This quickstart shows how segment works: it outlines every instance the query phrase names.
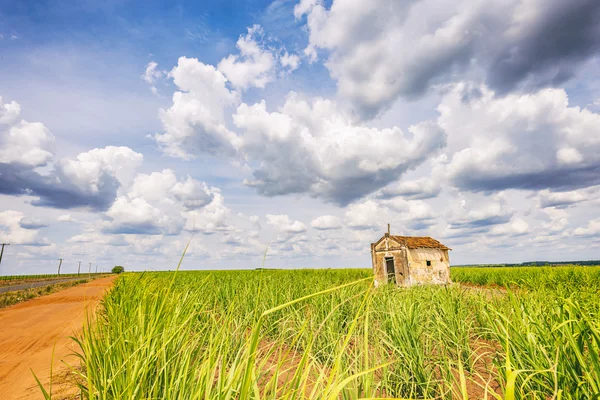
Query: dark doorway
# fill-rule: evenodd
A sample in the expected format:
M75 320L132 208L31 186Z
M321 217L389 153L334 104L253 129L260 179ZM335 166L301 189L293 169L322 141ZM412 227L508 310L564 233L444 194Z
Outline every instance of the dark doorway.
M386 257L385 260L387 277L388 283L391 282L395 284L396 282L394 260L392 257Z

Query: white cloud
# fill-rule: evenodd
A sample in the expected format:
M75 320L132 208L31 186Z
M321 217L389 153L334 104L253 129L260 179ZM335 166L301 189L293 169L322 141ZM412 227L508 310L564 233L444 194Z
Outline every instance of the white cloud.
M510 207L504 195L499 194L493 197L484 198L482 202L474 201L468 201L462 200L447 208L446 213L446 218L448 225L444 233L444 237L465 237L487 233L495 226L502 225L510 222L515 214L514 208ZM519 224L516 224L515 229L519 228Z
M513 218L509 223L493 226L489 233L492 236L520 236L526 234L529 230L529 226L526 221L520 218Z
M357 230L364 230L380 228L384 227L388 223L389 219L384 209L376 202L372 200L368 200L361 203L357 203L349 205L345 214L345 218L346 224L349 228Z
M294 193L302 193L344 205L399 179L403 173L416 167L439 152L445 145L445 134L436 122L423 122L409 127L406 133L397 127L381 129L371 127L359 122L335 102L319 97L307 102L294 92L289 93L285 103L279 111L269 112L264 101L251 105L241 103L232 117L238 132L231 131L227 126L225 115L227 109L239 102L239 93L228 90L225 77L218 70L197 60L182 57L170 74L181 91L175 92L171 109L159 111L165 132L154 136L163 151L169 155L189 159L201 153L224 156L237 163L245 162L247 167L253 171L254 178L244 181L249 186L255 187L262 195L273 196Z
M430 157L434 156L445 144L445 136L438 124L426 122L411 126L407 135L398 127L379 129L356 123L332 101L320 98L313 99L310 103L301 99L292 92L279 112L268 112L264 101L250 106L244 103L238 107L237 113L233 117L235 125L244 131L241 148L249 160L259 163L253 173L255 179L247 181L248 185L257 188L260 193L269 196L291 193L303 193L342 204L346 204L396 180L407 170L414 168Z
M132 198L122 197L118 197L106 214L112 221L109 227L105 228L105 231L113 233L142 233L157 234L164 230L167 233L177 233L178 228L177 223L159 209L148 203L144 198L136 197Z
M420 180L405 181L401 181L390 185L380 190L376 193L377 197L384 199L396 197L401 197L407 199L424 199L437 197L441 191L441 184L431 179L418 179Z
M572 148L562 148L557 151L556 156L559 163L566 164L577 164L583 161L583 157L576 149Z
M573 236L584 237L596 237L600 236L600 219L589 220L587 227L579 227L573 230Z
M236 44L240 54L238 55L230 55L219 62L218 68L236 88L245 89L254 86L254 87L263 88L274 79L274 74L275 58L272 52L264 46L262 42L263 30L259 25L254 25L248 29L247 34L240 36Z
M164 71L162 71L157 69L158 65L155 61L150 61L146 66L145 72L142 75L142 79L147 82L151 86L151 90L153 94L158 95L158 89L154 86L157 80L168 74Z
M17 102L13 101L9 103L4 103L2 97L0 97L0 124L11 124L15 122L20 115L21 110L20 106Z
M330 215L324 215L314 219L311 223L312 227L318 230L331 230L340 229L342 226L340 221L337 217Z
M306 14L311 11L312 8L317 5L323 5L322 1L318 0L300 0L294 7L294 15L296 19L302 18L301 17L305 14Z
M51 242L46 238L40 238L38 228L24 228L22 222L27 218L25 214L18 211L8 210L6 211L0 212L0 242L5 243L9 243L12 245L39 246L49 246Z
M164 71L161 71L157 69L158 64L154 61L150 61L146 66L145 72L142 76L143 80L145 81L151 85L155 85L153 84L161 77L165 74Z
M135 234L179 234L190 218L194 218L198 214L190 214L189 210L198 210L209 206L219 194L217 189L208 187L204 182L200 182L188 176L184 181L178 181L175 174L171 169L149 174L138 174L135 178L126 195L118 197L106 214L110 221L105 223L102 228L105 232Z
M296 234L301 233L306 231L306 225L299 221L294 221L290 219L288 215L273 215L269 214L266 215L267 223L274 226L278 228L280 232L288 234Z
M549 221L543 223L541 227L544 233L549 233L553 235L559 232L564 232L568 224L568 213L564 209L550 208L546 208L541 210L549 220Z
M310 45L303 50L304 55L307 59L310 65L314 63L318 60L318 55L317 51L314 46Z
M154 135L155 139L163 151L168 155L188 159L192 158L199 153L235 155L238 140L236 135L227 129L225 121L225 109L239 104L239 94L226 88L226 77L211 65L207 65L193 58L180 57L178 61L178 65L169 73L178 89L173 96L173 105L167 110L160 109L159 115L164 129L164 133Z
M591 187L591 188L562 192L552 192L548 190L543 190L538 193L538 205L542 208L554 207L561 208L568 207L574 204L597 198L598 196L598 187Z
M209 188L207 184L196 180L188 176L185 182L178 182L173 186L171 190L177 200L182 202L186 209L191 210L201 208L213 201L215 194L215 188Z
M212 187L214 197L210 203L202 208L191 211L187 213L187 220L185 224L185 229L192 232L200 232L204 234L213 234L217 232L228 232L234 229L228 222L228 220L231 214L231 210L224 205L224 198L218 190Z
M71 214L63 214L59 216L58 216L56 220L59 222L78 222L76 219L71 216Z
M104 235L99 232L94 232L90 231L75 235L68 239L66 243L83 244L89 244L105 246L124 246L127 244L122 236Z
M58 167L60 176L68 179L69 182L86 192L95 193L103 191L107 186L115 184L115 179L121 186L127 186L131 181L135 174L135 170L141 166L143 161L143 155L123 146L118 147L114 146L108 146L104 148L97 148L77 155L76 159L64 159L60 161Z
M286 51L280 58L280 64L290 72L295 70L299 67L301 60L300 62L300 57L294 54L290 54Z
M48 206L58 208L88 207L94 209L107 209L112 203L121 185L127 185L135 173L135 169L141 165L143 156L127 147L108 146L104 148L99 148L78 154L75 158L67 157L56 159L53 153L54 137L44 125L38 122L32 123L18 119L20 108L18 104L14 102L4 105L0 102L0 117L4 123L0 123L0 193L12 195L28 195L34 198L31 203L38 206ZM46 167L42 173L39 167Z
M18 164L31 167L37 167L45 165L53 159L53 153L54 137L46 127L42 123L36 122L32 123L19 119L21 109L19 104L13 101L5 104L0 96L0 163L13 164Z
M545 89L535 93L523 95L513 94L500 97L484 86L475 87L462 83L453 86L445 96L438 108L440 115L438 122L448 134L448 149L451 159L443 168L454 185L463 190L480 191L493 191L511 188L536 190L550 188L556 190L576 189L600 183L600 115L578 107L569 107L567 93L561 89ZM565 156L564 148L569 148ZM561 155L557 161L557 154Z
M583 62L596 55L600 37L597 23L598 3L592 0L574 2L533 0L510 0L504 1L482 0L415 0L407 2L392 0L375 0L367 2L358 2L351 0L334 0L328 9L322 1L302 0L295 7L294 14L297 19L305 15L310 45L328 51L326 66L337 83L340 96L350 99L362 115L371 116L388 107L399 96L413 97L422 94L430 85L450 79L457 75L483 75L490 85L504 93L516 87L535 88L559 84L573 76Z
M408 201L401 197L396 197L389 200L382 201L381 205L398 213L398 216L394 215L392 219L395 223L400 222L402 227L408 228L405 232L407 232L426 229L437 223L438 214L436 213L428 203L420 200L410 200Z

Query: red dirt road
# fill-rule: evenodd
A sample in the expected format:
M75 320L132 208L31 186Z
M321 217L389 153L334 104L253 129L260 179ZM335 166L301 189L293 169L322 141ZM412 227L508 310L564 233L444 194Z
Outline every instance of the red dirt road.
M64 398L73 393L73 388L68 385L60 385L69 370L62 360L71 365L78 366L78 359L72 356L75 344L69 337L80 332L86 318L86 310L94 311L105 292L112 284L117 276L110 276L63 290L50 295L44 296L0 310L0 398L4 400L21 399L44 399L31 371L32 369L48 391L50 380L50 367L53 363L53 398ZM54 361L51 361L54 348Z

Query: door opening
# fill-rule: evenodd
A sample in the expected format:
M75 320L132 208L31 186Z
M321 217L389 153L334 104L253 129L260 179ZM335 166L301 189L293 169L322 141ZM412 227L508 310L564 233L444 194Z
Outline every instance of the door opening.
M396 283L394 261L393 257L386 257L385 260L387 279L388 282Z

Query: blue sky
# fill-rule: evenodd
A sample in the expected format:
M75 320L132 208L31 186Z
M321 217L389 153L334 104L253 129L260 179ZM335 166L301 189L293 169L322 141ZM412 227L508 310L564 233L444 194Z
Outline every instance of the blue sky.
M260 264L265 247L269 247L268 267L370 267L369 243L378 239L389 221L397 234L432 236L453 248L452 263L483 263L600 258L600 221L599 216L600 155L600 6L592 1L510 0L501 4L488 0L394 2L379 0L364 4L353 0L201 2L115 1L0 1L0 240L11 242L0 267L0 274L52 272L58 258L65 258L64 270L75 269L79 260L109 267L118 263L135 270L172 268L186 241L194 237L184 268L253 268Z

